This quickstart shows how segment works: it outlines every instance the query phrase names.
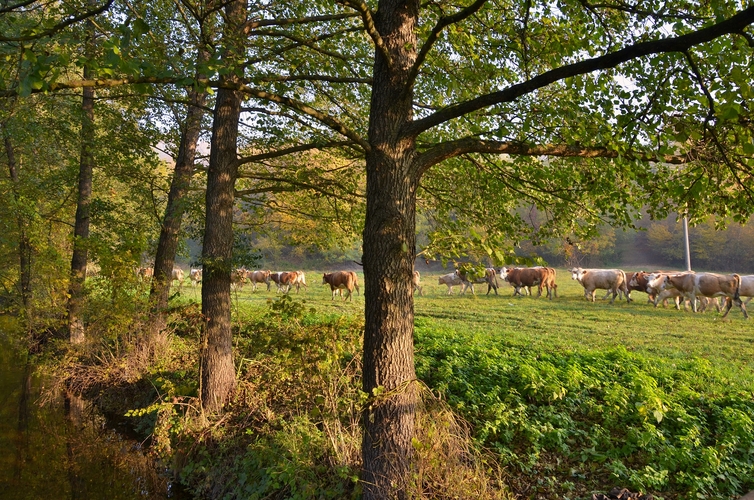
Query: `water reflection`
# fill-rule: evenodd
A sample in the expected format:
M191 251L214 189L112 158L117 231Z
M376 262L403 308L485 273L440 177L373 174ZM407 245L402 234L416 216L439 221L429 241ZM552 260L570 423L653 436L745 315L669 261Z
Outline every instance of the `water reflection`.
M79 398L62 396L47 406L38 405L42 381L26 362L26 357L14 350L4 328L0 323L0 499L28 500L49 499L96 500L165 499L171 497L168 481L155 470L151 460L145 456L138 443L123 437L108 427L106 421Z

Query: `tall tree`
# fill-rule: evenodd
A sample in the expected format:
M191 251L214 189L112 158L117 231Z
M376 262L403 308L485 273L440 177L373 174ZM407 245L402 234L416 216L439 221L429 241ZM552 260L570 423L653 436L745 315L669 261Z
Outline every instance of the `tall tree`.
M92 192L94 161L93 149L94 141L94 87L84 87L82 91L81 124L81 149L79 167L77 206L74 225L73 244L69 290L68 313L68 330L71 343L76 344L84 342L85 338L85 328L83 315L84 289L88 256L88 242L90 227L90 207ZM93 59L95 30L93 20L87 19L86 26L85 54ZM88 80L92 78L92 70L88 61L84 66L83 77Z
M16 214L18 229L19 286L22 303L27 319L30 319L31 294L31 267L32 249L27 221L17 209ZM18 206L22 201L16 153L13 145L12 134L8 127L7 121L0 126L3 138L7 160L10 180L12 185L11 189L12 203Z
M244 28L246 17L246 0L233 0L225 5L225 23L223 27L223 42L224 52L220 60L228 70L221 78L214 111L206 196L206 219L202 252L203 277L202 292L202 313L205 320L201 361L201 394L203 407L209 411L218 411L226 403L236 384L232 350L230 286L233 236L234 190L238 172L237 149L238 131L243 95L232 87L238 87L245 57Z
M150 336L154 337L165 328L167 307L176 253L178 247L181 224L186 208L186 197L195 168L195 161L197 146L202 127L202 119L207 98L207 91L191 88L188 93L189 103L186 118L181 131L179 147L157 248L154 266L154 276L150 293L151 315ZM206 63L208 55L205 49L199 49L198 66ZM198 79L204 76L198 73Z

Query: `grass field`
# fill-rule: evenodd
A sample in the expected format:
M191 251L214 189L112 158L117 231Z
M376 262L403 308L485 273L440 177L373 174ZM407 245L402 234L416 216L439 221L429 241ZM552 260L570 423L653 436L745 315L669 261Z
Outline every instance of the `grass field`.
M754 487L754 322L744 320L741 311L734 308L724 321L715 310L703 314L654 307L646 302L646 294L633 292L635 302L585 301L582 287L563 269L558 269L558 298L512 297L512 288L502 281L499 294L486 295L486 285L477 286L477 295L447 295L447 286L437 284L437 274L423 273L424 296L415 295L415 341L417 376L471 424L475 441L492 452L508 471L510 484L521 498L591 498L591 493L617 486L654 493L659 499L736 498ZM362 293L351 301L331 300L329 287L321 285L321 273L309 271L307 291L291 294L295 303L302 301L313 317L363 316L363 276L359 275ZM278 294L246 288L233 295L237 321L267 309ZM191 298L192 290L184 289L184 297Z
M464 335L488 335L491 341L512 345L536 347L549 352L583 349L601 349L622 346L629 350L672 358L703 357L717 364L727 364L749 377L754 377L754 321L745 321L740 310L734 307L724 320L713 310L702 314L677 310L672 306L655 308L647 302L647 294L633 291L634 302L617 301L611 305L598 290L596 303L590 303L584 298L583 289L564 269L558 269L558 297L550 301L544 296L513 297L513 287L500 280L499 295L486 294L487 285L475 285L476 295L460 295L459 287L453 287L453 295L447 295L447 286L437 284L439 274L422 274L423 296L415 295L415 312L416 324L419 331L435 328ZM309 288L290 293L294 300L302 300L322 313L363 314L363 275L359 274L361 293L348 302L336 296L332 301L329 286L321 284L321 272L311 271L307 273ZM248 308L266 307L268 299L277 297L274 284L269 292L261 287L254 293L248 285L233 295L236 307ZM200 292L185 288L186 297L197 297Z

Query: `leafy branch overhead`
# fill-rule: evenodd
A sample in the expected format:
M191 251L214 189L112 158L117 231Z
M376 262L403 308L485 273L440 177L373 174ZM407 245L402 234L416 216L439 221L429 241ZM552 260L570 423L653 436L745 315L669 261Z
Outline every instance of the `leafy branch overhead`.
M411 120L395 124L393 136L416 142L417 155L408 174L423 179L419 196L474 214L473 208L438 195L457 182L439 165L452 159L497 180L490 189L515 188L520 203L562 213L573 202L572 216L626 224L608 204L595 203L606 193L618 193L632 215L645 202L658 216L678 208L699 214L729 212L744 220L754 204L751 64L753 7L738 10L735 3L707 6L679 3L670 8L572 1L559 4L478 0L460 6L443 3L417 4L416 42L413 46L393 47L378 23L380 10L368 2L350 0L302 5L258 5L239 31L247 40L236 69L223 64L219 42L206 36L214 12L212 3L181 1L171 21L168 6L147 16L113 0L83 9L74 17L62 11L35 19L23 13L33 2L7 6L1 39L6 58L18 57L17 69L0 80L1 98L87 88L128 88L147 93L158 87L232 88L243 92L246 102L244 120L250 124L248 144L256 153L241 153L240 163L264 167L267 156L282 157L312 148L340 149L343 158L366 158L376 145L369 131L370 104L384 83L374 83L374 54L382 57L401 98L411 101ZM41 45L23 45L31 36L65 42L79 19L100 15L111 28L96 60L74 59ZM546 162L549 187L527 176L526 160L510 163L508 158L571 158L611 170L611 177L589 184L563 161ZM166 38L164 50L147 52L141 39L178 22L184 20L176 35ZM261 184L239 190L239 194L260 192L286 176L269 172L253 174ZM210 50L199 76L188 72L196 46ZM360 199L363 192L324 182L321 193L348 192ZM99 78L82 79L74 69L83 63L96 67ZM298 180L285 189L320 189L316 183ZM497 212L510 211L516 204L499 203ZM715 193L698 204L700 190ZM222 77L230 71L240 75L238 82ZM363 172L363 165L356 161L351 166ZM507 161L514 169L498 168ZM475 221L491 230L488 221ZM483 195L492 203L494 192Z

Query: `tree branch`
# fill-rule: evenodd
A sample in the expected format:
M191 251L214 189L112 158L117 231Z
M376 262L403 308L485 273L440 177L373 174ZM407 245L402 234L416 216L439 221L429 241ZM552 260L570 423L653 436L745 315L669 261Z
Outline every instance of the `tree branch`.
M364 26L367 32L373 41L377 49L385 59L388 67L392 67L393 65L392 59L385 43L380 34L377 30L374 23L373 15L367 4L362 0L340 0L345 4L356 10L361 15Z
M315 23L325 21L334 21L351 18L358 17L358 14L348 13L342 13L344 14L325 15L300 18L282 19L278 20L274 19L266 20L248 20L242 27L243 32L247 34L252 30L262 27L271 26L284 26L298 24Z
M240 85L236 89L250 96L263 100L271 102L275 102L296 110L313 118L349 139L356 145L360 146L364 152L368 152L371 148L368 142L354 131L350 129L332 117L311 107L304 103L287 97L267 92L262 90L249 87L245 85Z
M432 30L422 46L413 65L412 66L407 77L407 88L412 87L421 67L425 60L427 55L438 39L442 31L448 26L459 22L478 12L481 8L488 0L476 0L474 3L451 16L442 16Z
M440 111L410 124L404 131L406 135L414 137L427 130L438 125L480 109L506 102L511 102L522 96L561 80L571 77L596 71L613 68L625 62L644 56L672 52L682 52L696 45L708 42L725 34L740 33L754 21L754 7L750 7L726 20L695 32L672 38L639 43L608 54L554 69L522 83L511 86L504 90L484 95L474 99L447 107Z
M106 10L114 3L114 0L108 0L105 4L95 9L83 13L61 22L41 32L24 36L10 37L0 36L0 42L20 42L36 40L49 36L57 32L62 30L71 25L104 12Z
M372 78L340 77L337 77L326 75L281 75L277 76L267 76L255 79L256 82L266 83L271 82L307 81L321 81L331 83L355 83L371 85L374 82Z
M351 146L354 144L348 140L343 142L330 142L306 144L291 147L280 150L256 154L240 158L236 161L239 166L246 164L286 156L294 153L318 149L324 149L334 147Z
M616 158L621 157L646 161L653 161L672 164L684 164L693 160L690 155L673 156L669 155L659 157L638 152L634 153L622 153L606 148L563 145L539 145L533 146L522 143L490 141L472 138L465 138L439 144L422 153L419 159L418 170L420 176L430 167L450 158L470 153L506 154L521 156L546 156L592 158Z

